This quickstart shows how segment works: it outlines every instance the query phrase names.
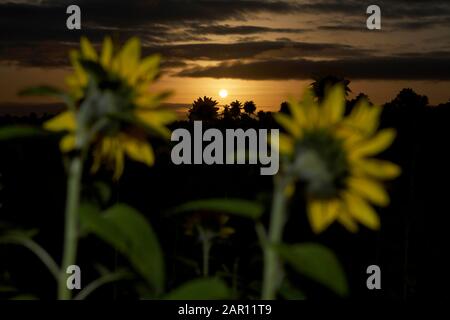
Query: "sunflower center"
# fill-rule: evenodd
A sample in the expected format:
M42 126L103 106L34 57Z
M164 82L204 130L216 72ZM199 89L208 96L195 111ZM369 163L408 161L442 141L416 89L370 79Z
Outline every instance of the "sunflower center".
M129 119L132 115L133 106L132 101L132 90L120 81L108 79L104 79L99 81L91 81L86 90L86 97L80 107L80 121L90 127L96 126L96 132L105 135L114 135L121 130L125 120Z
M349 174L349 170L346 153L341 140L337 139L329 131L325 130L316 130L305 133L303 139L296 144L296 157L293 166L293 170L300 180L306 184L307 192L316 197L325 198L329 198L337 195L339 191L344 187L345 181Z

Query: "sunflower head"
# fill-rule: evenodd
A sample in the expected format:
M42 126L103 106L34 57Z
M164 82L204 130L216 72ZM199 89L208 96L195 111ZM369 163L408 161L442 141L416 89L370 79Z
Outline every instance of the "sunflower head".
M341 141L332 136L327 130L312 130L304 134L302 139L297 142L294 153L297 155L294 160L291 166L291 173L306 183L308 194L314 194L319 197L329 197L335 195L343 185L348 174L348 164L345 152Z
M184 225L185 235L192 236L196 235L199 230L205 232L212 237L217 237L223 239L227 238L231 235L235 233L235 231L232 227L228 226L229 216L221 213L201 211L202 212L196 212L188 217Z
M285 160L286 174L305 185L309 220L314 232L319 233L326 229L332 222L337 221L353 232L357 230L359 222L372 229L379 229L379 219L372 205L385 206L389 204L389 197L380 181L394 178L400 174L400 168L389 162L375 159L372 157L388 148L395 138L395 131L391 129L378 130L381 107L372 106L365 100L360 101L348 116L344 116L345 108L345 95L343 87L337 85L329 90L321 102L308 90L301 102L291 101L289 105L290 115L277 114L276 119L287 133L281 133L278 147Z
M152 149L146 139L147 133L155 133L166 138L171 135L166 125L176 119L175 113L158 108L159 104L169 94L165 92L156 94L149 90L159 71L160 56L156 55L141 59L141 46L138 38L132 38L119 50L115 51L111 38L105 38L101 53L97 53L93 46L86 38L81 38L80 51L71 51L70 57L74 72L66 80L73 103L70 109L47 122L44 126L49 130L56 131L67 131L67 135L61 140L61 148L64 152L83 149L93 145L94 164L92 171L96 171L103 162L114 169L114 178L119 178L123 171L124 161L124 154L135 160L152 166L154 158Z

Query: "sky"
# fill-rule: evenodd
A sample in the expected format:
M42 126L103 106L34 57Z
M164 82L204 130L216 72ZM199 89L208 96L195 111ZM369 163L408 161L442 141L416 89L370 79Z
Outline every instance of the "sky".
M382 30L370 30L366 29L367 7L376 2L363 0L300 0L296 1L212 0L72 0L0 1L0 109L6 106L49 102L17 97L16 92L24 87L42 84L63 86L65 76L71 72L68 60L68 49L77 48L80 36L85 35L99 46L104 36L110 35L120 43L133 36L141 37L145 54L159 53L163 55L162 75L153 90L172 89L174 93L168 102L178 105L187 105L200 96L211 96L222 105L235 100L253 100L260 109L276 111L282 101L299 96L310 83L312 78L333 74L345 77L351 81L352 96L365 92L375 104L391 101L401 89L407 87L428 96L432 104L450 101L450 1L424 0L377 0L382 16ZM82 30L67 30L66 25L66 7L75 3L81 7ZM225 99L218 94L222 88L229 92Z

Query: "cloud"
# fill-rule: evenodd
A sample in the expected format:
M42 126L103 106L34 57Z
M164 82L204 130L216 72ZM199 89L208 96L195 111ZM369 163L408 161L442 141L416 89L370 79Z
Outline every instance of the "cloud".
M215 35L248 35L270 33L300 33L306 31L302 29L290 28L273 28L260 26L246 25L233 25L225 24L221 25L217 24L192 24L187 30L188 32L196 34Z
M280 59L250 62L223 63L212 67L199 67L191 68L181 71L177 76L189 77L230 78L252 80L285 80L296 79L301 80L314 78L314 76L331 74L343 76L351 79L390 80L450 80L450 53L434 56L405 56L383 57L351 58L329 61L315 61L304 59L286 60Z
M370 53L362 48L358 48L348 45L329 43L317 43L285 41L257 41L230 43L202 43L174 45L168 45L149 47L148 50L162 53L166 57L194 60L202 59L215 61L220 60L247 59L264 59L278 57L336 57L360 55Z
M184 62L184 60L200 60L219 61L243 59L295 58L302 57L348 57L358 55L365 55L370 54L368 50L347 45L328 43L318 43L298 42L281 40L279 41L248 41L232 43L200 43L173 45L162 45L144 46L144 54L161 53L164 58L173 62L177 60L179 64ZM20 43L13 46L6 47L5 50L0 51L0 60L7 61L26 66L63 66L67 65L67 52L71 49L75 48L78 44L68 43L42 42L37 46L32 43Z
M298 6L294 3L287 1L268 1L246 0L137 0L70 0L68 1L52 0L45 2L48 7L62 7L72 4L78 4L88 15L87 19L94 18L99 24L134 25L141 25L150 22L170 22L171 24L182 23L189 21L207 21L207 22L233 19L240 20L245 20L248 15L252 15L263 12L278 13L289 13L298 10Z
M390 18L415 18L419 17L446 16L450 15L450 3L438 0L378 0L376 3L381 9L383 16ZM316 1L298 1L298 10L304 13L338 14L349 16L349 15L356 16L364 15L368 6L374 4L372 0L348 0L344 1L338 0L320 0Z
M352 0L341 1L335 0L259 1L251 0L61 0L30 1L23 0L0 4L0 61L26 66L51 67L68 66L67 55L68 50L78 47L79 36L86 35L98 45L106 34L112 34L120 43L134 34L142 39L145 53L161 52L167 59L166 67L184 67L188 60L203 60L223 62L235 60L241 60L239 65L229 63L215 67L221 72L231 72L230 68L240 69L257 64L266 65L273 63L309 67L313 64L321 68L338 64L327 61L309 61L313 59L333 59L351 65L353 57L365 56L367 61L375 61L369 56L381 54L373 50L338 43L317 41L325 31L365 31L365 10L372 1ZM383 31L421 30L439 26L448 26L450 22L450 3L436 0L378 0L382 10ZM294 15L300 19L305 14L312 14L320 18L312 19L305 29L264 26L265 19L256 22L250 19L257 13ZM65 26L66 18L65 7L70 4L79 4L82 9L82 31L68 31ZM313 35L317 42L288 41L288 37L315 30ZM449 48L444 33L440 32L442 42L430 42L431 48ZM225 43L212 42L209 36L230 36ZM270 42L267 33L279 33L286 37ZM196 72L211 72L212 69L196 69ZM398 55L399 59L413 58ZM414 65L415 69L423 67Z

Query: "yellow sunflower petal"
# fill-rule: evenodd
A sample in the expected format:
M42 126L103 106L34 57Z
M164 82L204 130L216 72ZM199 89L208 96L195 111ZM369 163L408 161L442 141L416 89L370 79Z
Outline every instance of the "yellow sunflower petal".
M388 161L373 159L361 159L363 160L353 162L355 166L354 170L355 174L366 174L374 178L385 180L393 179L397 177L401 174L401 168L397 165Z
M166 125L171 123L176 120L177 120L177 116L174 112L161 110L151 110L140 109L136 110L135 115L142 121L146 124L152 127L158 127Z
M71 74L65 78L65 82L67 85L68 86L72 88L77 88L81 87L81 84L78 77L74 74Z
M350 157L353 158L368 156L372 156L377 154L383 151L389 147L393 142L396 136L396 131L393 129L384 129L379 132L376 136L368 140L362 141L352 148L351 152Z
M134 77L138 78L142 78L146 80L147 81L152 81L156 77L159 72L159 66L161 59L160 55L153 55L148 57L147 57L142 60L138 68Z
M289 133L296 138L299 138L301 135L301 130L300 126L293 121L292 118L283 113L279 113L274 115L276 121Z
M317 234L323 231L337 218L339 210L339 202L337 199L327 200L316 199L312 199L308 201L308 216L313 232Z
M347 181L348 187L356 193L368 200L374 204L381 206L387 206L389 203L389 197L387 193L381 184L371 179L360 178L354 177L350 177Z
M75 149L76 139L74 134L68 134L61 139L60 144L60 148L62 152L69 152Z
M371 108L370 106L365 117L363 121L363 126L364 124L366 134L373 134L378 127L379 125L379 121L382 110L382 108L378 106L372 106Z
M353 128L357 130L361 133L365 135L372 135L379 126L379 120L382 108L378 106L370 106L366 100L364 100L357 103L357 105L353 109L349 117L345 119L346 124Z
M293 99L291 99L288 104L289 109L292 116L294 120L298 125L301 128L305 127L307 123L307 117L304 111L304 109L298 102Z
M74 76L78 78L78 81L80 86L84 86L87 84L88 80L88 76L87 74L81 65L79 61L80 57L81 57L79 52L75 50L71 50L73 51L70 51L69 56L70 60L75 72Z
M97 53L89 40L85 37L81 37L80 45L81 49L82 56L83 58L89 60L96 61L98 60L98 56Z
M354 218L367 227L374 230L379 230L380 224L379 217L375 211L364 199L359 196L349 192L344 192L343 197L348 211L351 215Z
M76 127L76 121L74 113L73 113L69 111L65 111L49 120L45 122L43 126L46 130L53 131L74 131Z
M114 180L118 180L122 175L124 170L124 155L121 149L117 147L114 156L115 157L114 161L115 161L113 178Z
M306 108L310 108L316 106L317 106L316 100L317 100L312 89L306 89L303 94L302 98L301 105Z
M133 37L125 43L122 49L119 53L117 57L118 61L119 71L118 69L119 74L126 78L133 84L135 79L131 79L138 67L141 53L141 47L139 38Z
M358 230L359 229L358 225L350 215L349 213L345 211L341 211L338 216L337 219L338 222L346 228L349 232L356 233Z
M109 37L105 37L103 44L102 51L101 55L100 62L105 69L109 67L111 63L113 54L113 43L111 38Z
M90 174L95 174L100 168L102 159L100 153L99 149L98 149L94 151L93 156L93 161L90 172L92 173Z
M219 235L222 238L226 238L235 233L235 229L231 227L222 227L224 228L220 228Z
M123 147L126 153L130 158L134 160L145 164L149 166L152 166L154 162L154 154L153 150L148 142L135 139L131 138L124 139Z
M329 90L323 103L323 115L321 123L325 125L329 125L334 124L342 119L345 109L345 95L343 87L339 85L336 85Z
M275 146L279 151L282 154L290 155L293 154L294 150L294 140L289 136L283 133L280 133L279 136L279 140L277 145ZM272 140L271 143L272 144L273 144Z
M151 94L149 90L151 82L146 81L139 84L136 88L136 97L134 100L134 104L139 108L145 109L154 108L160 105L162 101L168 98L172 93L169 91L164 91L160 93L156 94Z
M312 230L316 233L320 233L320 231L324 229L325 224L323 220L322 209L322 203L316 200L312 200L308 202L308 207L307 211L309 220Z
M306 123L305 126L309 128L313 128L318 126L320 123L320 116L321 116L319 107L317 104L316 100L317 100L312 90L308 89L309 90L306 90L303 96L301 104L306 119Z

